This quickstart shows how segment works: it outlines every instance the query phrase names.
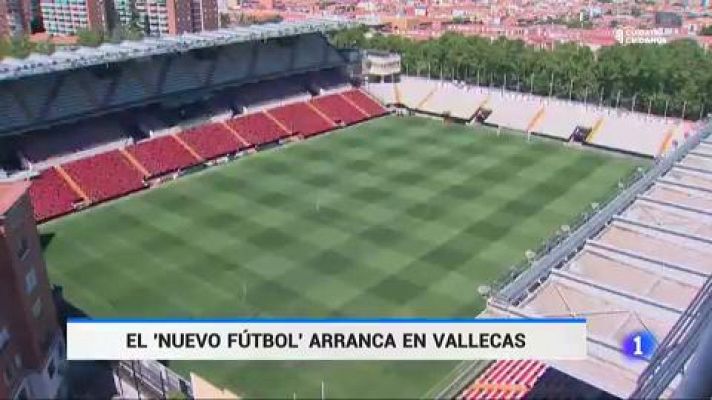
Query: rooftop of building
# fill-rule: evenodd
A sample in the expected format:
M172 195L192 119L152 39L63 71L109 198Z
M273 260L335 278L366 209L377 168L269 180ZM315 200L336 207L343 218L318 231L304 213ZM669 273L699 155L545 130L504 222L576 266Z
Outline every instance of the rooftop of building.
M4 216L6 213L18 200L28 189L31 183L24 181L19 182L5 183L0 183L0 216Z
M55 45L62 46L70 46L77 45L78 41L78 36L69 36L51 35L45 32L38 32L40 33L35 33L30 36L29 40L34 43L50 42Z

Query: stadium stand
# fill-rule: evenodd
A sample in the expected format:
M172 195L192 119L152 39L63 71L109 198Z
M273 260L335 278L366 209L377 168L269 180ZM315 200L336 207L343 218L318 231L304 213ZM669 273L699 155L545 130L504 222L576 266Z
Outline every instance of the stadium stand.
M532 122L537 114L543 106L542 99L537 97L519 94L514 94L507 92L500 92L494 91L484 108L490 109L491 113L485 122L494 125L527 132Z
M353 101L347 96L346 97L345 92L341 92L337 94L340 98L347 102L352 108L356 110L362 115L367 118L371 117L370 116L370 115L367 111L363 109L357 104Z
M160 119L159 119L157 115L149 110L143 110L137 112L135 115L135 119L138 130L142 133L145 138L162 136L179 133L181 129L180 127L171 125Z
M47 201L36 198L37 218L40 222L72 212L77 204L84 206L109 200L144 188L147 180L170 174L215 159L267 144L279 142L283 138L297 134L306 138L337 128L337 121L349 124L385 114L386 109L368 95L357 89L352 89L272 108L216 123L205 123L204 106L183 106L179 109L149 107L134 113L121 113L125 120L119 123L117 117L98 118L96 126L91 126L95 119L56 128L55 132L69 138L66 143L47 132L35 137L31 135L21 136L19 142L34 150L27 153L48 158L41 163L47 171L32 181L34 197L49 196ZM181 131L179 123L196 115L203 119L194 119L198 125ZM24 170L14 175L21 180L25 172L32 173ZM133 127L133 131L119 128L124 125ZM7 143L16 143L3 139Z
M580 104L556 99L553 99L545 102L544 110L539 123L531 127L532 131L537 134L569 141L577 128L585 129L590 131L601 117L598 109L594 106L584 104Z
M537 264L511 282L497 295L490 299L484 315L493 317L585 316L587 320L589 358L579 361L550 361L550 366L618 397L639 396L647 390L644 382L661 382L647 377L665 370L651 363L679 350L676 346L693 345L684 335L692 335L694 324L706 324L705 315L698 311L712 277L712 172L707 164L696 164L699 170L686 169L700 147L690 149L696 142L692 141L675 150L671 157L662 161L617 202L605 207L606 219L591 219L592 226L582 226L590 235L573 238L583 245L567 247L568 256L549 260L545 255L542 262L551 262L546 270ZM650 331L661 345L654 357L631 362L623 352L620 345L629 333L637 331ZM680 381L672 378L681 371L676 369L654 397L669 397ZM678 345L664 346L669 335L675 335Z
M257 112L259 113L250 114L233 119L226 122L229 127L233 129L252 146L261 146L266 144L278 142L281 139L292 135L291 133L284 129L264 112Z
M344 75L337 70L328 70L324 71L320 71L316 73L313 72L308 74L306 78L309 87L314 94L321 95L339 92L347 89L351 86L348 81L344 76Z
M419 110L422 103L437 89L438 82L426 79L407 77L401 77L401 81L396 84L397 100L398 103L410 109Z
M534 386L524 397L524 399L565 399L569 398L599 400L615 400L618 398L611 395L582 381L560 372L553 368L547 368L543 375L539 379Z
M170 135L155 139L144 141L126 148L126 150L138 163L146 169L149 175L145 178L152 178L181 170L199 164L200 160L195 158L174 136Z
M209 123L194 127L174 135L168 134L147 139L125 147L118 147L125 140L110 146L107 152L101 146L91 149L88 156L81 152L68 155L69 161L47 169L32 181L31 195L36 208L36 219L41 222L72 212L76 205L85 201L85 205L106 201L141 189L145 187L144 179L150 179L191 167L205 161L237 153L249 148L275 142L293 134L298 134L306 138L334 129L336 125L332 119L354 123L370 117L382 115L386 110L369 96L356 89L316 98L308 102L298 102L218 123ZM89 143L95 143L97 138L90 138ZM56 164L61 157L52 158Z
M547 365L539 361L527 360L501 360L495 362L457 397L461 400L473 400L502 398L513 399L523 399L534 386L539 378L544 374L547 369Z
M151 117L144 119L150 123L149 127L153 128L153 132L149 136L159 136L167 134L174 134L182 130L212 122L222 121L231 118L233 114L231 110L224 109L230 105L223 106L214 103L219 101L212 98L187 104L149 108L147 111L155 120Z
M222 95L218 93L206 101L205 105L207 112L208 117L209 117L208 121L213 122L221 122L233 117L234 111L232 107L232 103L227 97Z
M62 166L68 174L86 193L92 202L102 202L145 188L142 173L133 166L122 153L117 150L112 151L87 158L71 162Z
M360 111L352 105L338 93L315 98L311 100L312 104L330 118L334 123L339 124L350 125L365 120L368 116L364 112Z
M648 117L627 112L604 114L600 128L593 132L587 137L586 142L596 146L632 153L656 157L664 153L674 140L679 140L681 136L677 126L667 123L660 117Z
M292 104L269 110L268 112L278 120L292 133L306 137L310 137L332 129L335 127L332 121L327 118L323 113L306 103L305 102Z
M132 139L124 134L120 124L111 118L100 118L58 127L31 135L20 136L19 152L27 168L35 170L41 170L56 164L123 147L131 143Z
M399 83L375 83L366 85L366 89L383 103L403 106L411 110L429 114L451 117L468 122L474 118L487 124L524 132L566 140L574 139L590 145L647 157L658 157L669 152L684 141L692 127L690 123L673 118L663 118L637 113L526 94L499 89L474 86L461 83L402 76Z
M239 105L243 108L242 112L252 112L259 111L294 102L305 101L312 98L308 91L298 80L291 78L277 79L279 80L260 82L248 85L235 90L235 104Z
M458 85L448 82L444 82L428 100L422 105L420 110L431 114L444 115L463 120L471 120L478 109L486 103L490 96L490 92L488 89L463 85Z
M368 92L381 102L387 105L393 105L399 103L396 98L396 94L395 90L396 88L395 83L385 82L383 83L368 83L365 88Z
M210 160L241 151L249 146L243 143L222 123L213 123L183 131L178 135L181 139L198 153L200 157L206 160Z
M356 88L343 93L336 93L314 99L308 102L298 102L218 123L209 123L194 127L174 135L166 134L123 147L125 137L105 151L101 146L91 149L90 155L70 154L70 161L46 170L32 181L31 195L36 208L36 219L41 222L72 212L76 205L85 200L87 204L105 201L145 188L144 178L150 179L191 167L202 162L237 153L252 147L275 142L293 134L309 137L337 128L334 120L351 124L367 118L381 115L387 110L371 98ZM95 143L97 139L91 136L89 143ZM87 145L79 143L78 147Z
M73 52L59 51L50 56L34 57L9 63L0 59L0 105L4 118L0 119L0 179L7 180L35 178L31 182L38 220L42 221L148 187L146 180L164 176L206 162L279 141L296 133L305 138L339 127L336 122L350 124L384 114L386 110L368 95L352 87L346 75L347 60L327 40L323 33L348 27L347 21L317 20L264 25L181 36L177 39L153 38L138 42L104 45L97 48L80 48ZM146 63L131 61L149 58L156 62Z
M80 196L72 190L72 189L58 172L53 167L42 172L39 176L32 180L29 193L33 206L35 219L40 222L64 215L74 211L74 205L82 200Z
M384 107L379 104L375 101L369 96L360 90L355 89L343 92L343 96L344 96L353 103L361 110L365 112L371 118L384 115L387 112Z

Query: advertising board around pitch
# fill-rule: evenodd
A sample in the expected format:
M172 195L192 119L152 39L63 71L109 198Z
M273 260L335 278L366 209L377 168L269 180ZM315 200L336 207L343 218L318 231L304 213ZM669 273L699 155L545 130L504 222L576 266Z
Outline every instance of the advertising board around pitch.
M172 360L466 360L489 359L558 359L567 360L584 359L586 355L586 323L584 319L305 319L246 319L190 320L69 319L67 326L67 351L69 360L147 360L151 359Z

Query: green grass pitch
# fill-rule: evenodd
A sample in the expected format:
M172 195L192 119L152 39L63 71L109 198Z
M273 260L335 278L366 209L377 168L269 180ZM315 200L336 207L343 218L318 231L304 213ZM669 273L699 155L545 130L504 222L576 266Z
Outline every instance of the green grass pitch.
M40 230L52 238L45 250L52 282L63 286L66 298L92 316L161 317L280 316L474 316L484 307L483 299L476 294L477 285L490 283L553 233L596 201L612 193L619 181L641 162L568 148L559 143L525 140L523 135L496 135L489 129L451 125L422 118L386 117L315 139L252 155L227 165L207 170L152 190L43 225ZM170 365L181 372L194 371L247 397L319 397L321 382L325 381L327 397L419 397L438 384L457 363L449 362L175 362Z

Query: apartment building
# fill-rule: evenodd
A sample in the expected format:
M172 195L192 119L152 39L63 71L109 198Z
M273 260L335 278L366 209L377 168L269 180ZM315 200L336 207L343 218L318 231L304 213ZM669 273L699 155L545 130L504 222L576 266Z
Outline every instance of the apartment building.
M35 223L28 193L29 182L0 184L0 399L56 398L62 382L63 361L65 357L63 337L58 323L45 265L42 255L40 239Z
M174 35L189 32L196 32L219 29L218 7L217 0L135 0L134 6L139 17L140 25L148 24L148 33L152 36Z
M110 11L115 13L116 20L122 25L127 26L131 23L131 16L135 13L133 0L113 0L113 11L110 3L108 8Z
M219 24L218 5L217 0L191 0L191 13L192 31L197 32L209 30L214 30L219 28Z
M8 19L7 0L0 0L0 38L9 35L9 23Z
M75 35L79 30L86 29L97 31L102 31L106 29L107 25L106 8L104 0L41 0L40 5L45 30L50 34L55 35Z
M10 35L22 35L30 32L30 25L32 18L32 4L31 0L0 0L0 37Z

